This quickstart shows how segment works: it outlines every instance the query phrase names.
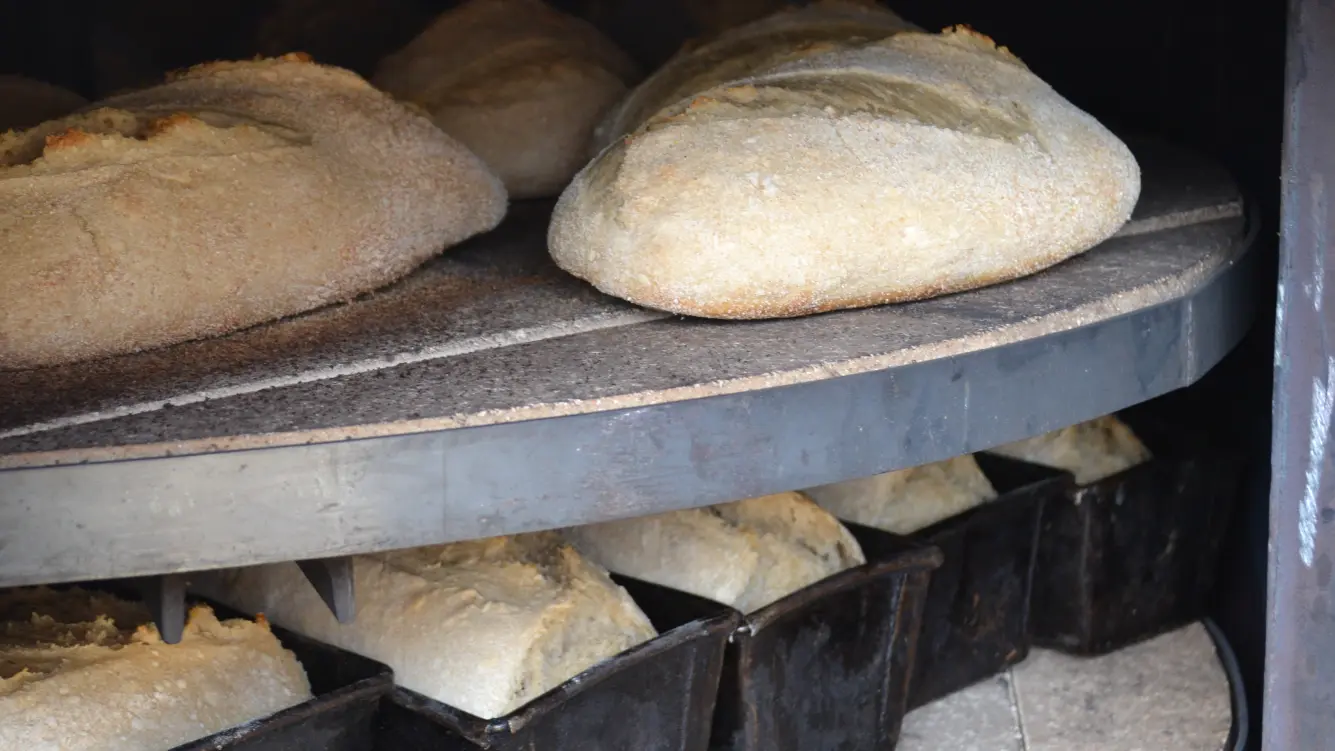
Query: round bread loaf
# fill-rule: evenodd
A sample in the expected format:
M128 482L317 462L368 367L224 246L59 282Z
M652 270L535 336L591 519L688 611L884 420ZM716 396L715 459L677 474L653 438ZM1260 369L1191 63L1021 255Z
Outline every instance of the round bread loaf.
M1149 451L1129 427L1114 416L1109 415L988 450L1001 455L1071 472L1078 484L1090 484L1147 461L1151 456Z
M426 110L440 127L479 155L502 179L512 198L556 196L590 157L589 144L594 125L639 77L635 64L588 23L553 10L540 0L472 0L442 15L409 45L383 60L372 80L377 86Z
M198 575L193 587L246 612L263 613L276 624L384 662L394 668L396 683L478 717L490 719L509 713L596 664L655 636L652 625L622 588L553 533L537 533L405 550L353 559L358 609L355 623L340 625L293 562Z
M14 75L0 75L0 132L31 127L44 121L64 116L83 106L86 102L81 96L65 89L46 83Z
M923 34L887 11L856 3L824 2L741 27L677 57L637 89L607 120L597 136L606 146L562 194L549 229L549 250L558 265L607 293L649 307L686 315L739 319L781 317L924 298L1012 279L1046 268L1108 238L1128 219L1139 195L1139 169L1130 151L1098 122L1063 99L1007 51L965 28Z
M997 493L971 454L934 463L816 487L803 491L820 505L842 519L901 535L910 534L971 509L996 497Z
M181 641L174 645L163 644L144 607L95 593L38 588L11 590L0 596L0 749L59 749L63 751L165 751L291 707L311 697L306 675L294 655L283 647L264 622L235 619L220 622L209 608L199 605L190 611Z
M841 571L866 562L857 540L831 514L800 493L789 492L707 507L590 525L566 530L565 535L587 556L614 572L724 603L747 614Z
M349 72L287 57L262 61L215 63L191 69L162 85L103 101L98 108L0 137L0 327L0 369L31 368L129 352L221 334L348 299L394 281L445 247L498 225L507 205L503 187L481 161L430 123Z

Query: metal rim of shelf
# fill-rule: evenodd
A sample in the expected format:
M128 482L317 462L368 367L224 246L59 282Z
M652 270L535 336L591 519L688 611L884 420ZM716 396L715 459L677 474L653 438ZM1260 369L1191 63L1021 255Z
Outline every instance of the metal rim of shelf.
M1183 296L1129 314L1037 338L891 369L760 390L603 412L380 438L71 466L8 470L4 474L5 517L23 520L0 532L0 586L160 574L295 559L321 558L589 523L784 491L950 458L1128 407L1196 381L1238 343L1252 320L1250 253L1245 253ZM970 411L971 402L999 407L985 414ZM1257 223L1249 218L1244 248L1249 248ZM1073 378L1068 364L1077 360L1084 370Z

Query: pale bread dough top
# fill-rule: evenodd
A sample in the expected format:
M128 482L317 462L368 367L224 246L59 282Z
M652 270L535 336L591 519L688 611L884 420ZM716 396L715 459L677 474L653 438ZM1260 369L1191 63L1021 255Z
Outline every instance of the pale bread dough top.
M652 625L627 594L600 569L549 532L411 549L354 558L358 613L354 624L340 625L294 563L282 563L198 576L195 588L247 612L261 612L278 625L390 664L398 684L485 720L506 715L596 664L656 636Z
M564 533L580 550L609 570L720 602L745 613L753 612L794 592L844 570L866 563L857 540L829 513L798 492L789 492L712 506L567 529Z
M1072 472L1078 484L1090 484L1142 463L1151 458L1150 452L1128 426L1114 416L1109 415L1027 439L990 449L994 453Z
M839 518L897 534L910 534L997 498L997 493L972 456L965 455L934 463L816 487L803 491Z
M237 618L220 622L208 607L198 605L190 611L182 639L177 645L164 644L144 607L80 589L59 592L43 588L9 590L0 595L0 749L80 751L146 751L165 750L268 715L307 700L311 693L303 668L263 624Z

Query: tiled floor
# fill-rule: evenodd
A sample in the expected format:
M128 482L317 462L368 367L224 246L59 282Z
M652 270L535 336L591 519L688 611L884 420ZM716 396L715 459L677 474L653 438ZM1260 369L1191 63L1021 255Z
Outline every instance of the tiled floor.
M1104 657L1087 660L1036 649L1025 662L1008 672L913 712L905 720L898 751L1222 751L1227 740L1232 720L1229 683L1205 627L1195 625Z

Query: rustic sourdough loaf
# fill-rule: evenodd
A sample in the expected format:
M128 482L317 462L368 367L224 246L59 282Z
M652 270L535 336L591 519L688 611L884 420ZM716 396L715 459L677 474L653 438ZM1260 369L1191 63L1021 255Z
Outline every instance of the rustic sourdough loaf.
M431 124L349 72L289 57L259 61L216 63L193 68L162 85L100 102L98 108L0 137L0 351L0 369L29 368L117 354L221 334L354 297L399 278L446 246L498 224L506 208L505 190L480 160Z
M572 528L564 533L584 553L612 571L724 603L744 613L752 612L800 589L846 569L866 562L857 540L833 516L799 493L789 492L713 506Z
M588 159L588 145L595 124L638 77L635 64L588 23L553 10L540 0L471 0L445 13L412 42L383 61L372 80L377 86L426 110L443 130L463 142L501 177L512 198L556 196Z
M897 534L909 534L966 511L995 498L996 492L971 455L965 455L940 462L812 488L803 492L839 518Z
M311 697L304 670L292 654L283 648L265 623L238 619L220 622L206 606L192 608L181 642L172 646L162 642L144 607L77 589L58 592L43 588L24 589L0 593L0 748L75 751L162 751L280 711Z
M599 128L597 143L606 146L561 195L549 232L549 249L558 265L607 293L644 305L682 314L721 318L767 318L918 299L995 283L1035 272L1091 247L1115 232L1128 218L1139 194L1139 168L1127 148L1095 120L1063 99L1006 50L962 27L928 35L872 4L827 1L774 15L682 53L641 85Z
M1054 431L1032 438L1015 442L991 449L989 452L1071 472L1079 485L1092 483L1144 462L1150 458L1150 453L1130 428L1114 416L1109 415Z
M64 116L83 106L86 102L78 94L50 84L14 75L0 75L0 132L31 127L47 120Z
M493 718L509 713L588 668L656 635L654 629L630 597L599 568L549 532L405 550L353 559L358 608L355 623L340 626L295 564L285 563L200 575L195 588L246 612L262 612L276 624L390 664L399 684L481 718Z

